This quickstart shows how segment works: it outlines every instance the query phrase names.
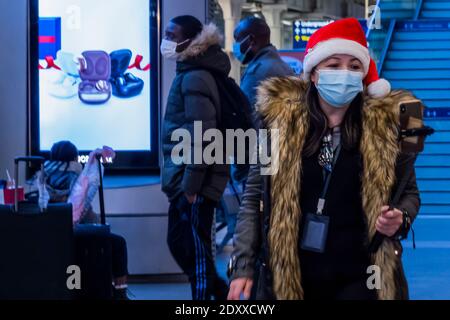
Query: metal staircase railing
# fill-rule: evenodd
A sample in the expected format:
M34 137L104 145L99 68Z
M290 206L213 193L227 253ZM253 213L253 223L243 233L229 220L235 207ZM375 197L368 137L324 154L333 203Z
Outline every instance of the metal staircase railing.
M418 1L416 7L416 11L414 16L414 20L418 20L420 16L421 11L423 6L423 0L416 0Z
M392 39L396 24L396 19L392 19L390 22L388 31L383 49L381 54L380 59L378 62L378 71L381 75L384 64L386 57L391 46Z

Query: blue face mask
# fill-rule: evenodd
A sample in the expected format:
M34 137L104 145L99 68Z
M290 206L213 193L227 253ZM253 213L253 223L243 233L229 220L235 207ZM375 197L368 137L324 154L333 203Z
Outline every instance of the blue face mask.
M233 45L233 54L237 60L239 60L242 64L245 60L247 55L250 50L250 46L247 50L245 54L244 55L241 51L241 48L242 44L246 42L250 37L250 35L246 36L241 42L235 42Z
M346 70L328 70L326 69L318 71L319 79L316 86L321 97L332 106L338 108L348 107L358 94L363 91L363 72L358 72Z

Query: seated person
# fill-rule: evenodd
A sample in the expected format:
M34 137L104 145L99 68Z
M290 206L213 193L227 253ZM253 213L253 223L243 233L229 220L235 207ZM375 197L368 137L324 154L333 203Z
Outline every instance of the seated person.
M98 154L104 158L115 158L115 153L111 148L105 147L91 152L88 162L84 168L78 161L78 150L75 145L68 141L62 141L54 144L51 150L51 160L46 162L44 166L45 179L46 183L45 188L48 193L49 203L68 202L73 204L73 218L74 226L78 224L95 223L100 223L99 216L92 210L92 202L97 192L99 185L99 180L97 160ZM128 299L127 294L127 248L125 239L118 235L110 233L109 237L111 242L112 252L112 267L114 290L114 298L119 299ZM31 191L28 195L38 193L40 172L37 172L29 184L32 184Z

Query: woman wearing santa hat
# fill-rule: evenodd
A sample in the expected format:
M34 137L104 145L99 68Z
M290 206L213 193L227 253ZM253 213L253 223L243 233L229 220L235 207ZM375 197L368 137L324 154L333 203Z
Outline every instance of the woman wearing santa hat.
M235 235L235 248L230 261L229 272L232 281L228 299L252 298L263 299L408 299L408 289L401 262L402 249L399 239L406 236L419 209L420 199L414 174L409 178L399 202L391 208L390 200L407 167L414 166L415 155L400 153L398 142L399 118L399 101L413 98L408 92L392 92L389 83L383 79L379 79L375 64L370 57L364 32L356 19L348 18L330 24L317 31L309 41L304 62L304 78L273 78L263 83L258 90L258 110L262 126L268 129L279 129L279 171L271 176L263 176L258 165L251 168ZM382 241L377 250L369 250L370 244L377 233L382 235Z

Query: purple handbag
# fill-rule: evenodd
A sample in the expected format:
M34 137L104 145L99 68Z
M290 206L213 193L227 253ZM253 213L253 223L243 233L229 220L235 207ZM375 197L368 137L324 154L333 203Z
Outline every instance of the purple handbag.
M112 88L109 80L111 73L111 63L109 54L103 51L86 51L82 53L84 60L80 58L80 69L79 73L82 80L79 86L79 97L81 101L87 104L102 104L107 102L111 97Z

